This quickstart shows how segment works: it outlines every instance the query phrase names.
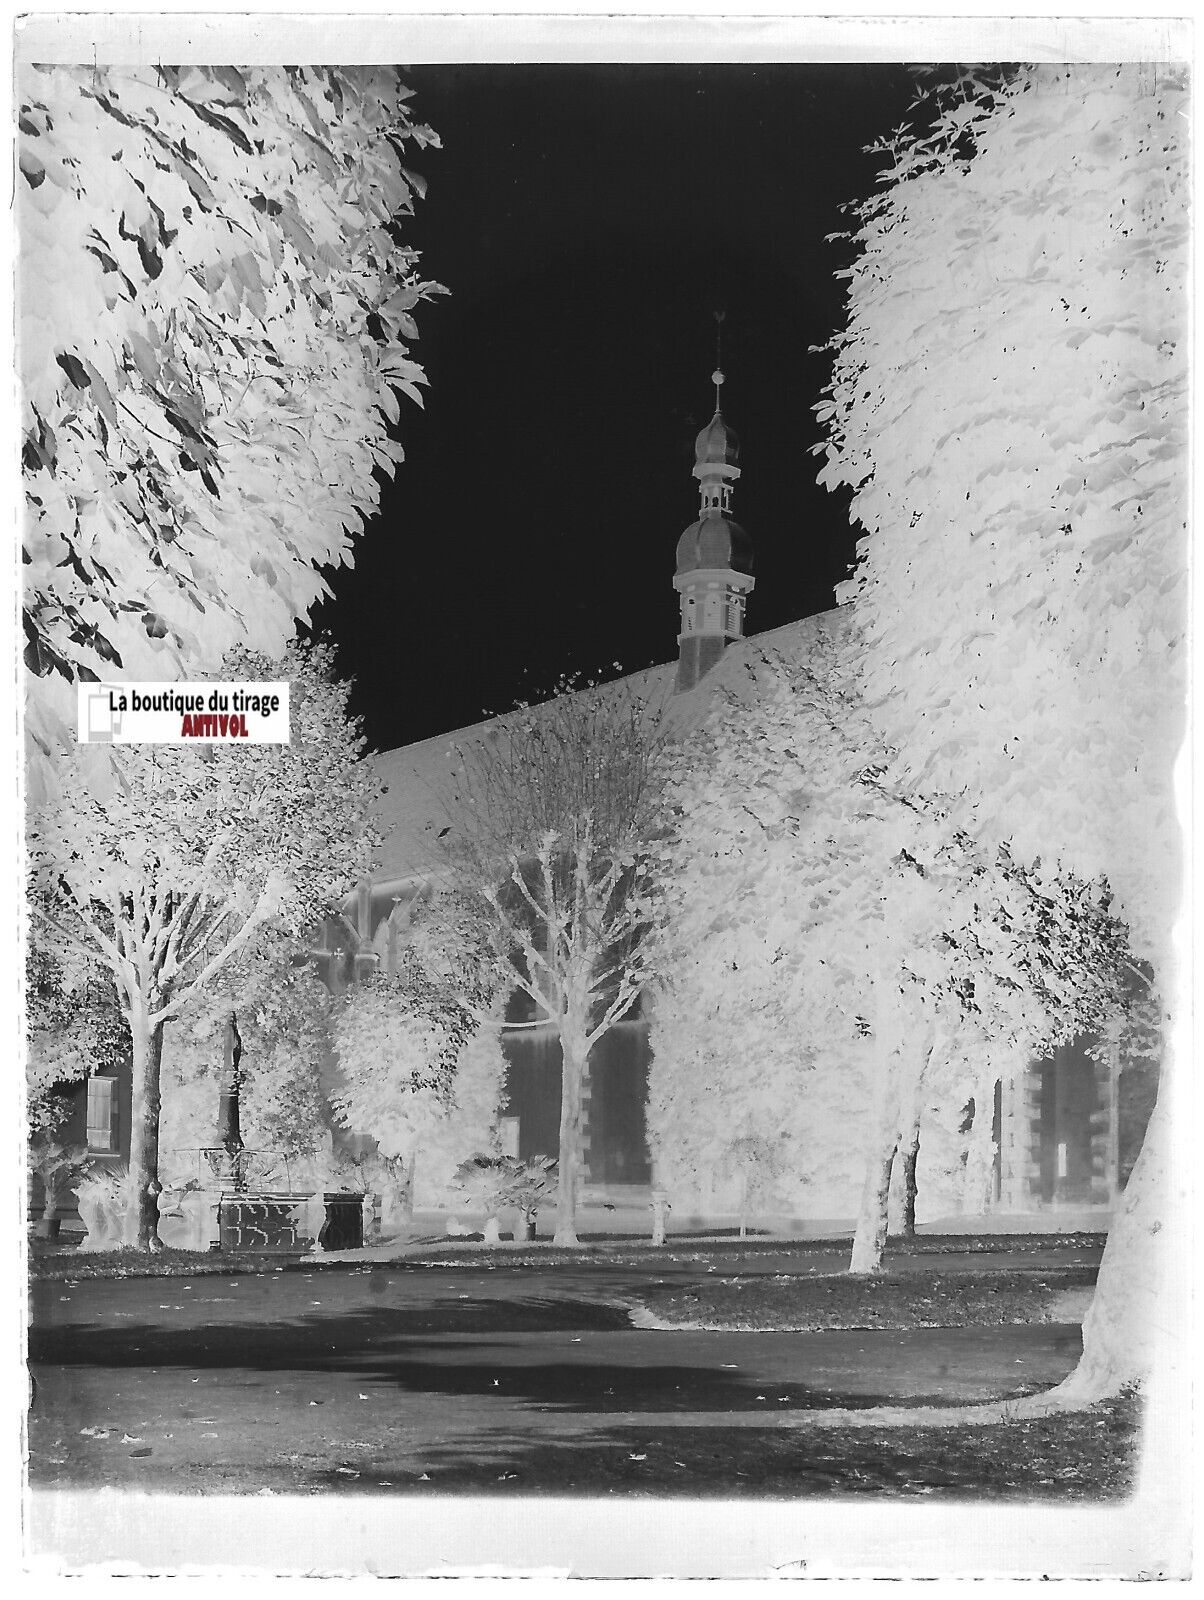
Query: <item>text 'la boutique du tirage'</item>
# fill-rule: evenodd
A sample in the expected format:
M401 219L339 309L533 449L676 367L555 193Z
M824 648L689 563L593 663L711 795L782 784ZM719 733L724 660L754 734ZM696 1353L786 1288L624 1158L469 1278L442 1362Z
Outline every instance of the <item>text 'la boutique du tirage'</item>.
M288 683L206 683L79 684L79 738L81 742L133 743L178 743L193 739L206 741L241 740L258 743L286 743L290 740Z

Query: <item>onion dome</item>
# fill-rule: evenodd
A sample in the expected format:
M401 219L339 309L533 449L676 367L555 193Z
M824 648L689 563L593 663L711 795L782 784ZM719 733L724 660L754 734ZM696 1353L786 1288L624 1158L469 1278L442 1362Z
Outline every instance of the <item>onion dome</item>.
M677 544L676 574L700 570L729 570L751 575L754 569L752 540L744 528L731 517L716 509L710 509L684 531Z
M738 437L717 408L711 420L697 435L695 447L696 468L711 466L737 466L739 459L740 449Z

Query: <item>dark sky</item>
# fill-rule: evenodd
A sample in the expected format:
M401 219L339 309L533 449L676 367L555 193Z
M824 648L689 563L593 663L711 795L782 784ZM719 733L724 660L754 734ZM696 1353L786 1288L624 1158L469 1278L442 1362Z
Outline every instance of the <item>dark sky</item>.
M522 695L547 693L564 670L631 670L676 657L677 597L671 583L677 537L698 512L692 441L713 410L714 309L724 308L724 412L744 446L733 510L754 540L757 584L748 606L748 632L759 632L827 608L854 552L844 501L817 487L813 412L828 364L808 347L823 344L842 320L843 286L833 275L849 255L824 237L845 226L839 206L870 191L880 160L863 147L905 120L915 81L902 66L489 66L404 68L415 117L438 129L444 148L412 155L430 187L408 231L424 270L453 291L420 310L418 354L430 381L425 413L403 402L401 429L407 457L357 548L354 567L330 574L334 596L313 614L314 628L335 638L340 672L356 678L354 704L373 748L390 749L504 710Z

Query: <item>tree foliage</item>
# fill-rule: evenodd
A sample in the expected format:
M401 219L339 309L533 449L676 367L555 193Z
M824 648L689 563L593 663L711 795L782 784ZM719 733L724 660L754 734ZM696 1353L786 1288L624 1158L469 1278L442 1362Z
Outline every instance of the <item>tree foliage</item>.
M163 1169L175 1176L196 1176L196 1150L215 1144L219 1099L225 1076L224 1033L227 1018L233 1011L242 1043L240 1066L240 1127L246 1147L295 1162L316 1153L326 1142L333 1124L328 1092L331 1075L331 995L305 959L304 945L278 928L263 928L249 950L229 964L165 1034L160 1142Z
M495 1148L497 1115L504 1097L505 1064L497 1023L478 1023L447 984L425 969L411 948L404 950L397 975L373 977L349 990L338 1002L334 1028L339 1074L333 1100L338 1120L351 1131L370 1131L384 1157L401 1161L412 1204L436 1204L447 1201L458 1166L472 1155Z
M276 657L326 586L319 569L351 558L351 538L377 503L380 478L403 457L394 433L400 393L421 404L422 371L411 356L415 307L440 287L422 279L404 225L425 185L405 164L410 149L440 142L408 113L408 92L390 68L75 67L30 67L20 86L18 213L21 240L19 330L27 507L24 545L26 661L32 675L29 727L43 753L52 752L74 720L73 681L112 677L169 681L210 672L236 644Z
M749 659L747 689L719 707L697 745L681 752L670 795L673 812L656 959L663 979L652 1014L651 1130L661 1173L688 1180L733 1166L737 1148L774 1147L778 1193L814 1215L848 1212L851 1181L867 1161L886 1168L866 1225L883 1231L891 1160L911 1129L949 1104L990 1103L995 1080L1076 1033L1105 1027L1118 1007L1126 945L1104 887L976 845L939 798L909 792L890 780L891 759L859 694L848 613L815 631L801 657Z
M1139 952L1165 992L1171 980L1170 935L1183 867L1172 776L1183 729L1186 658L1187 267L1189 183L1187 69L1149 64L1034 67L990 80L969 72L937 97L925 128L902 131L882 148L891 157L878 192L856 207L847 325L834 344L834 378L820 412L829 429L823 481L852 488L852 512L867 532L853 580L869 697L906 780L964 796L963 823L985 841L1011 840L1017 858L1056 858L1088 877L1106 873ZM1104 1393L1148 1371L1158 1322L1160 1232L1165 1226L1165 1093L1161 1093L1100 1272L1099 1291L1085 1327L1085 1358L1066 1393Z
M537 1017L555 1022L563 1055L556 1242L575 1243L576 1190L579 1173L583 1074L591 1047L632 1007L649 977L652 845L662 825L662 783L667 747L658 711L627 684L577 686L566 681L558 698L537 706L524 705L489 724L481 735L454 748L446 795L448 850L459 883L488 906L497 957L517 988L530 998Z
M347 686L331 679L327 651L294 647L282 663L234 651L220 669L232 678L288 678L293 737L288 745L115 746L110 793L100 792L80 746L61 763L60 792L32 812L29 829L32 915L43 939L111 976L132 1038L134 1096L131 1174L138 1197L139 1244L152 1244L155 1239L160 1065L164 1025L199 1003L225 969L262 939L302 935L335 909L369 868L376 840L368 817L376 789L356 723L347 714Z
M940 96L927 131L903 130L881 148L891 158L879 191L855 208L857 258L849 273L847 325L834 342L834 377L819 411L829 430L821 481L853 489L852 514L867 532L845 598L856 597L867 694L906 777L919 786L967 797L980 836L1011 840L1019 859L1059 854L1086 877L1106 874L1142 946L1171 920L1180 869L1171 774L1184 723L1186 544L1188 129L1184 75L1148 64L1032 68L992 87L970 75Z
M39 942L30 942L26 956L25 1002L26 1118L30 1132L50 1132L71 1112L71 1088L91 1073L114 1074L129 1061L130 1037L110 975L72 959L71 952L55 952Z

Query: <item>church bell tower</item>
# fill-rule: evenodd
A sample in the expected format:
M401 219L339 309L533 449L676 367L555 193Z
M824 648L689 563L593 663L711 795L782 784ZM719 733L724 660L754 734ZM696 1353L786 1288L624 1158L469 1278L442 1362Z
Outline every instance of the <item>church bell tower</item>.
M740 476L738 439L722 415L719 397L725 374L718 367L711 377L715 387L715 415L696 438L694 476L700 483L700 515L678 539L674 586L680 597L679 659L675 689L680 692L691 690L720 657L728 642L743 636L746 599L754 587L752 543L747 533L730 515L733 484Z

